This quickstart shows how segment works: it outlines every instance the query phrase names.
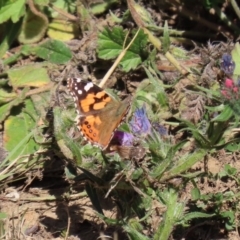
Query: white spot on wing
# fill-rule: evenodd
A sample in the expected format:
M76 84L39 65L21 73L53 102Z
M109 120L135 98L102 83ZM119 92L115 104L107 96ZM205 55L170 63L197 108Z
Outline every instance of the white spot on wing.
M88 83L87 84L84 88L84 89L87 93L91 87L92 88L94 86L93 83L90 82Z
M79 96L80 95L82 94L82 90L79 89L78 92Z

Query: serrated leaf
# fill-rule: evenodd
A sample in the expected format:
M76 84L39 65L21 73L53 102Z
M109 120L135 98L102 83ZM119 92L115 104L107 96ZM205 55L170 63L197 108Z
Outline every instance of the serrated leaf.
M120 27L115 27L112 29L106 28L99 34L98 39L98 56L103 59L107 60L116 58L117 57L121 54L123 50L125 37L127 33L127 31L122 31L124 30ZM144 54L144 49L146 45L147 41L147 38L143 31L139 31L139 32L136 38L130 47L126 52L125 56L123 58L120 62L121 67L122 66L123 70L127 72L135 68L142 62L142 58ZM129 39L126 44L127 45L130 41L132 39Z
M20 17L24 15L25 11L25 5L26 1L24 0L14 0L16 1L8 0L1 0L0 5L0 24L7 21L7 20L11 19L13 23L16 23L20 18Z
M126 54L120 63L120 64L125 72L129 72L131 69L135 69L138 65L140 65L142 61L141 58L139 58L136 54L130 53L127 52Z
M32 116L36 116L36 112L33 105L32 101L30 99L26 99L24 103L24 113L23 111L19 114L13 115L8 118L4 123L4 147L10 152L15 149L19 142L33 130L36 125L36 123L32 117ZM29 141L21 148L16 151L11 157L11 159L14 159L19 156L22 155L35 153L39 148L39 145L33 140L35 139L29 139Z
M101 32L100 33L98 37L98 56L101 58L106 59L106 60L115 58L120 54L123 49L123 45L126 33L126 30L125 33L121 27L116 27L111 30L108 28L103 28L105 29Z
M39 57L52 63L61 64L67 63L72 57L72 55L71 51L63 42L56 40L49 40L38 46L34 49L35 54Z
M9 78L10 82L13 88L24 87L24 86L39 87L46 85L50 83L50 79L49 77L46 69L37 64L32 64L34 65L28 65L17 68L13 68L7 71Z

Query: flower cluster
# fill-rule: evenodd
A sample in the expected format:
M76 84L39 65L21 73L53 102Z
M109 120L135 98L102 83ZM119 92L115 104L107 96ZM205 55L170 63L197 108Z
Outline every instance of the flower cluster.
M132 117L132 119L129 124L130 124L131 132L132 130L133 134L141 137L141 136L143 137L147 135L151 132L151 125L149 120L147 116L146 110L146 106L145 105L141 108L136 110Z
M232 79L228 78L227 78L224 83L223 90L222 88L221 92L225 99L230 100L234 100L239 99L239 86L235 85L234 81Z
M117 145L125 146L129 146L133 145L134 137L131 133L124 132L120 131L116 131L114 134L113 138L115 142L116 141L119 144Z
M141 108L137 109L134 113L130 122L129 123L131 133L128 133L120 131L116 131L113 138L115 142L122 146L132 146L134 143L135 138L139 139L140 138L146 138L152 131L152 127L161 135L167 135L167 131L166 128L158 123L155 123L151 124L147 116L146 110L146 106L145 105Z
M228 76L232 76L235 68L235 63L232 59L232 56L229 54L225 54L227 53L223 54L220 65L221 66L221 70Z
M221 93L225 99L230 100L235 100L239 99L240 94L239 89L239 85L237 80L237 85L236 83L233 79L232 77L236 66L234 61L232 59L231 55L225 53L222 57L220 67L221 65L221 70L229 77L227 78L226 78L224 83L223 88L221 91Z

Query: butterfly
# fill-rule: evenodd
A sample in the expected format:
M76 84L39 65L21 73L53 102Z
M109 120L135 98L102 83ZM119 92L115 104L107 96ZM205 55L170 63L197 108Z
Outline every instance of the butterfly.
M82 80L81 78L69 78L67 81L67 86L72 97L74 101L77 114L77 126L84 138L86 140L92 144L99 147L103 150L107 148L112 138L115 131L122 122L127 114L130 108L131 100L131 95L122 101L118 101L113 98L105 91L101 88L89 81Z

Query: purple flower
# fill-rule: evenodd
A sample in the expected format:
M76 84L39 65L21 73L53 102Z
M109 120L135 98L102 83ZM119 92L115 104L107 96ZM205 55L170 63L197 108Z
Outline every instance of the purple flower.
M127 146L132 146L133 144L134 136L132 134L125 132L120 131L116 131L114 134L113 138L114 142L116 141L118 145Z
M129 124L130 124L131 132L132 130L133 134L140 135L148 135L151 131L151 125L149 121L146 113L146 109L145 105L141 108L136 110L132 117L132 118Z
M224 53L221 60L220 67L221 65L221 70L226 74L230 76L232 76L235 68L235 63L232 59L232 56L230 54Z

